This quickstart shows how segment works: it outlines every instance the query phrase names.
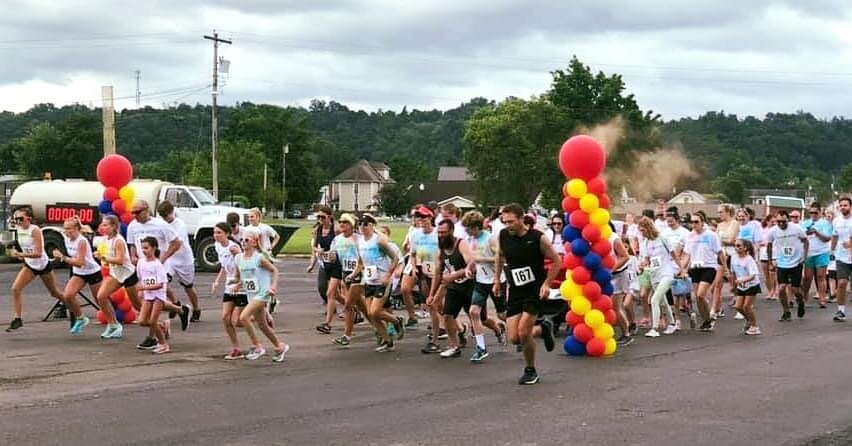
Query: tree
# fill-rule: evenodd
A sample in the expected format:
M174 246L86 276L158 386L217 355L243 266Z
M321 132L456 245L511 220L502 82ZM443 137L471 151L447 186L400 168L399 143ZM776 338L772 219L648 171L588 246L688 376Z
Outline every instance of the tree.
M87 116L72 116L54 126L48 123L37 124L28 135L18 140L15 160L22 174L40 178L45 172L50 172L54 178L76 178L95 179L97 162L103 157L101 126L97 119Z
M852 188L852 162L844 166L839 172L837 179L837 183L839 183L835 186L844 192L849 192Z
M390 169L391 177L401 185L408 185L433 180L435 175L430 173L428 165L422 159L416 159L406 155L399 154L394 156L389 160L386 163Z
M378 206L384 213L390 216L399 216L407 214L410 204L407 194L407 189L399 183L391 183L383 186L375 198Z
M249 198L249 206L259 206L263 204L264 198L263 181L263 170L267 160L259 144L246 141L236 141L222 140L220 144L219 172L220 188L223 192L223 197L241 195ZM192 165L188 175L188 183L196 185L200 185L208 188L212 187L211 161L209 152L201 152L194 157Z

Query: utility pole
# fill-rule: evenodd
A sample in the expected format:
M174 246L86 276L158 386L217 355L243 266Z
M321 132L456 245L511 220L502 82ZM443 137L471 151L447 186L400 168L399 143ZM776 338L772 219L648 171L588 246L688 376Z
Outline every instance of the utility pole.
M282 193L283 191L282 200L282 218L287 218L286 211L287 192L286 185L286 156L289 152L289 144L285 144L282 148Z
M103 134L103 142L104 156L116 153L114 118L113 87L112 86L102 86L102 99L103 103L102 112Z
M211 125L212 129L212 184L214 198L218 201L219 197L218 194L219 190L218 185L218 159L217 155L218 147L218 115L217 106L218 84L218 45L220 42L232 45L232 41L218 38L218 33L214 31L213 36L203 35L204 39L213 41L214 48L213 59L213 77L212 100L212 121Z
M135 69L136 89L136 105L138 108L141 104L141 92L140 87L141 71L137 69L136 71Z

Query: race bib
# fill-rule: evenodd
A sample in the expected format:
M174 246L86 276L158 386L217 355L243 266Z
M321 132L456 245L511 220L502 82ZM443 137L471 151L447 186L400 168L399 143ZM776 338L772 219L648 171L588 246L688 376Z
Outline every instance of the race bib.
M783 256L786 257L792 257L794 254L794 249L791 247L783 247L782 252Z
M423 272L427 275L432 276L433 274L434 268L434 264L430 262L426 262L422 264Z
M660 268L661 266L661 259L659 256L649 257L649 267L651 270L655 270Z
M258 291L258 287L257 280L254 278L247 278L242 281L243 288L246 293L255 293Z
M522 286L534 282L536 279L532 270L528 265L527 267L512 269L510 272L513 278L513 281L516 286Z
M34 251L35 250L31 247L26 247L22 249L25 254L32 254Z
M357 264L357 260L352 259L348 259L343 261L343 270L346 271L354 271L355 268Z
M486 265L478 264L476 266L476 274L479 276L483 277L487 277L491 271Z
M406 275L411 275L412 271L413 271L413 267L411 263L407 263L403 271L403 274Z
M378 271L377 266L373 265L374 266L366 266L364 270L364 274L366 279L368 280L372 280L378 277Z
M325 251L320 254L320 258L322 262L327 263L333 263L335 259L335 254L331 251Z
M156 284L156 282L155 278L147 278L143 280L143 284L146 286L152 286Z

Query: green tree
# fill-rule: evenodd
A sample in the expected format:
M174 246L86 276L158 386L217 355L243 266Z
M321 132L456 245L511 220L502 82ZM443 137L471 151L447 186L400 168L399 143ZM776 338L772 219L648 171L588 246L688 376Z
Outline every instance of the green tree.
M427 164L422 160L413 158L407 155L398 154L389 159L386 163L390 169L391 177L401 185L408 185L433 180L435 175L431 173Z
M852 163L849 163L841 168L837 177L837 184L835 187L839 189L844 192L852 191Z
M220 142L219 175L219 187L223 193L222 200L232 195L239 195L249 198L249 206L262 206L264 201L263 178L263 170L267 160L261 148L260 144L246 141L234 141L224 140ZM190 184L203 186L208 188L212 188L211 163L210 152L201 152L194 157L191 168L188 174L188 180Z
M18 140L15 160L22 173L30 176L39 177L49 171L54 178L78 178L95 179L97 162L103 157L101 125L96 119L89 116L72 116L55 125L42 123L35 126L28 135Z
M407 191L406 187L401 185L401 183L391 183L383 186L375 198L380 209L386 214L390 216L400 216L406 214L411 204L408 199Z

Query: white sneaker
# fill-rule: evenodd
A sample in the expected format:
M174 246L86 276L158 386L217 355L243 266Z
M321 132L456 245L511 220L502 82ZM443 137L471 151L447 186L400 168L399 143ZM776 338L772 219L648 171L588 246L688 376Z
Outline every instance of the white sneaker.
M743 314L739 312L737 312L734 318L736 320L744 320L745 318Z
M654 338L658 337L661 335L660 334L657 330L652 328L647 332L645 333L645 337Z
M675 325L673 324L671 324L667 326L667 327L663 333L663 334L667 335L671 335L675 333L677 330Z
M745 333L748 335L760 335L762 334L760 328L756 326L751 326Z
M680 319L677 319L674 324L676 332L677 331L681 331L682 328Z

